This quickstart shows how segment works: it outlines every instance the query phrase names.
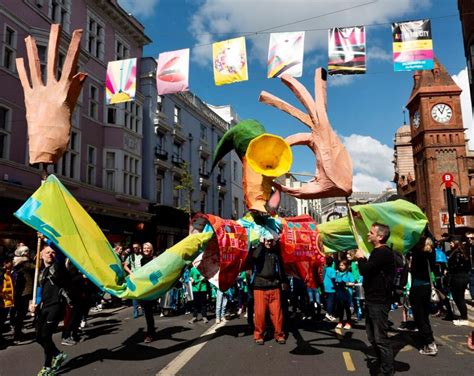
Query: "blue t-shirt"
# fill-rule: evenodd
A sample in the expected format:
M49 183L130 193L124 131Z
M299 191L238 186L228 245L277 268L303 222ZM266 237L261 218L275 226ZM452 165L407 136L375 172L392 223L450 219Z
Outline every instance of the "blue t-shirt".
M332 266L330 267L326 266L324 270L324 274L323 281L324 289L326 293L333 293L335 292L335 288L334 281L336 276L336 272L334 268Z
M335 278L337 289L336 293L338 297L342 299L349 300L352 298L352 288L347 286L344 286L344 283L354 283L355 281L353 274L349 271L348 270L344 272L338 271L336 273L336 278Z

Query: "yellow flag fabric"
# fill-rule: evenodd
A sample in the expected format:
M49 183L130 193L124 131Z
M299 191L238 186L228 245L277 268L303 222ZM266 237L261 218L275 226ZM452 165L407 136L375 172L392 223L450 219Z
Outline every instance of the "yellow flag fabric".
M54 175L50 175L44 183L24 204L15 214L22 221L44 235L71 260L76 267L100 288L118 297L136 299L153 299L165 293L175 282L179 277L184 266L192 261L201 247L212 237L214 233L202 233L190 235L163 253L157 258L135 271L133 276L126 276L121 261L114 251L98 226L82 207Z
M218 86L235 82L244 81L248 80L247 60L246 51L245 37L238 37L240 38L229 39L229 40L213 43L212 47L213 51L213 67L215 84Z

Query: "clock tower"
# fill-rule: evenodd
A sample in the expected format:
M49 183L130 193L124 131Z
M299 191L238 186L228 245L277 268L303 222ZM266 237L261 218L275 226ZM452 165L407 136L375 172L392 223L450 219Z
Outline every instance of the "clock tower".
M436 58L434 69L414 72L414 85L407 106L410 116L410 124L416 180L416 203L427 215L432 233L439 239L442 233L449 231L446 226L447 212L446 190L442 180L443 174L450 173L454 176L454 183L451 190L455 196L468 195L469 188L468 165L461 110L460 95L462 90L458 87L446 70ZM457 226L470 224L461 222L461 218L456 221Z

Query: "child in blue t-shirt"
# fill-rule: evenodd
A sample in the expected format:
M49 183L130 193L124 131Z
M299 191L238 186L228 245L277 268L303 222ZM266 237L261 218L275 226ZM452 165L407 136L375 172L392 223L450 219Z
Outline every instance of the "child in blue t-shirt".
M335 283L336 291L336 297L338 309L338 316L339 322L336 327L338 328L351 329L351 312L350 308L352 300L352 288L355 282L353 275L349 269L350 261L345 259L339 262L339 269L336 273ZM347 316L346 321L344 327L343 324L344 310Z
M335 260L330 256L326 256L326 265L323 274L323 283L325 295L325 301L326 317L329 321L333 321L337 320L333 317L334 310L334 306L335 286L334 284L336 276L336 271L333 266Z

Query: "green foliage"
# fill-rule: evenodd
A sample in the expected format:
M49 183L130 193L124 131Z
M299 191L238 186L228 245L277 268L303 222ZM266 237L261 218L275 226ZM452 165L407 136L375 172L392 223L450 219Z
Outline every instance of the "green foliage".
M192 175L190 172L188 162L183 162L180 167L184 171L180 179L180 184L175 187L176 190L182 190L185 195L185 203L184 207L180 207L179 209L184 211L190 216L192 212L192 194L194 190Z

